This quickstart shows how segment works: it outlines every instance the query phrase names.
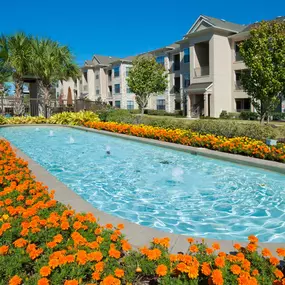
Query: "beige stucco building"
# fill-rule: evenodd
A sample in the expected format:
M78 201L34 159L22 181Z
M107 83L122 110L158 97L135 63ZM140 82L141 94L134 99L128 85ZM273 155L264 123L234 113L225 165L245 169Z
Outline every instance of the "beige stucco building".
M170 45L148 52L156 58L157 62L163 65L168 75L168 86L164 93L150 97L147 108L172 112L183 110L184 114L188 117L197 117L202 116L219 117L222 111L233 112L240 112L244 110L253 110L248 96L243 90L240 79L242 71L247 68L239 55L238 44L249 36L250 26L241 25L215 18L201 15L193 24L185 36L180 40ZM134 56L119 58L108 56L94 55L91 61L87 60L82 68L82 77L77 82L69 81L60 83L56 92L66 94L69 85L73 91L74 99L86 97L94 102L99 98L113 106L124 109L138 109L134 96L127 84L128 71L131 67ZM285 112L285 100L280 105L280 110ZM284 20L285 16L276 19Z

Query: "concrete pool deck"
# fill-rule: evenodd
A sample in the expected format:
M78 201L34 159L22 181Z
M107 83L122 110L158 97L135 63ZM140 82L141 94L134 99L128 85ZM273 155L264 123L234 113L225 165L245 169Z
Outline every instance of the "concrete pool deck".
M30 169L36 177L36 179L42 182L49 187L50 190L55 189L55 199L64 204L72 206L76 211L87 212L92 212L99 221L100 224L111 223L115 225L121 223L125 224L125 228L123 231L130 243L137 248L146 245L155 237L168 237L171 239L170 246L170 250L172 253L176 253L180 251L184 252L188 249L189 245L187 241L187 236L169 233L159 230L139 225L103 212L97 209L74 192L52 175L50 173L11 143L11 145L16 152L17 156L22 158L28 162ZM130 139L163 147L166 147L182 151L185 151L218 159L224 159L223 155L227 156L226 160L262 168L269 170L285 173L285 165L281 163L266 161L258 159L223 153L215 154L219 152L203 149L199 149L192 147L185 146L153 140L135 137L91 129L83 127L72 127L80 130L94 132L106 135L110 135L126 139ZM242 245L246 245L248 243L234 240L220 240L210 239L206 238L205 242L210 245L214 242L218 242L221 246L221 250L228 252L234 251L233 244L238 242ZM260 249L268 247L277 258L276 252L277 247L284 247L285 243L259 243ZM30 126L61 127L58 125L7 125L4 127L23 126ZM201 241L203 239L194 237L197 241ZM265 161L265 165L263 168L262 166ZM71 126L60 126L62 127L69 127ZM239 157L237 160L234 158Z

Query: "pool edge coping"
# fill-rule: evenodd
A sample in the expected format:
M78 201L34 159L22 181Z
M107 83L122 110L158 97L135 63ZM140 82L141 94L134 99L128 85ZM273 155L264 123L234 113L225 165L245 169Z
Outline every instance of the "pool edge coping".
M190 236L185 235L170 233L154 228L143 226L118 217L114 216L103 211L99 210L61 182L44 168L19 149L13 145L10 141L5 138L0 136L0 139L3 139L9 142L18 156L28 162L29 168L36 177L37 180L42 182L48 187L50 192L53 188L55 191L55 199L63 204L72 206L73 209L79 212L92 212L98 220L100 224L110 223L115 224L123 223L126 228L122 231L133 247L138 248L149 244L154 237L168 237L171 239L170 246L170 252L175 253L182 251L183 253L190 247L186 238ZM214 242L218 242L221 246L221 250L229 253L234 251L233 244L238 243L244 246L248 243L244 241L216 239L196 237L194 235L194 239L199 242L203 240L210 245ZM285 243L263 242L259 243L259 251L263 248L267 248L272 251L273 255L277 257L276 250L279 247L284 247ZM22 125L13 125L17 127ZM84 128L84 130L89 130L88 128ZM51 126L58 126L56 125L48 125ZM47 126L46 124L41 126Z

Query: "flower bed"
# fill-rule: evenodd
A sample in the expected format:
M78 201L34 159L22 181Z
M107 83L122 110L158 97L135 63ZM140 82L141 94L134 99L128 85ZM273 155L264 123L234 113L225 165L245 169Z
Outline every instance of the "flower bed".
M19 285L19 284L36 285L56 284L55 285L99 284L103 285L130 284L258 284L267 285L275 284L285 285L285 280L283 276L285 268L280 266L280 261L267 249L263 249L262 254L257 254L258 240L255 236L249 236L249 244L244 248L236 244L234 254L227 254L220 251L219 244L213 244L209 247L204 243L195 243L192 238L188 238L189 246L186 253L168 254L169 238L154 239L150 247L144 247L137 251L132 250L128 242L121 233L123 225L114 226L110 224L99 225L95 217L90 213L76 213L70 208L54 200L54 190L50 191L31 174L26 162L17 157L8 142L0 139L0 284ZM279 256L285 258L285 248L281 248L277 250Z
M139 125L121 124L113 122L87 122L83 125L90 128L135 136L154 139L169 142L196 147L201 147L224 152L248 156L281 162L285 163L285 144L280 144L277 146L267 146L264 142L244 137L227 138L225 137L208 134L209 135L203 135L184 130L176 129L176 130L154 127L143 125Z

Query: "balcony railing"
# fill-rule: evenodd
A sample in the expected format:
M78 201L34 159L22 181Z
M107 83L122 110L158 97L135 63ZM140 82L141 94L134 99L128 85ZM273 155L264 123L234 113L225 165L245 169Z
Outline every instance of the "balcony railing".
M241 55L240 52L237 51L235 55L235 61L242 61L243 60Z
M204 67L195 68L194 71L194 77L210 76L209 75L209 66L202 66Z
M243 88L242 84L240 80L238 80L237 82L236 80L235 86L235 90L243 90Z

